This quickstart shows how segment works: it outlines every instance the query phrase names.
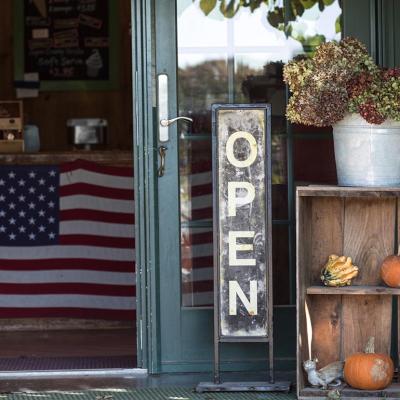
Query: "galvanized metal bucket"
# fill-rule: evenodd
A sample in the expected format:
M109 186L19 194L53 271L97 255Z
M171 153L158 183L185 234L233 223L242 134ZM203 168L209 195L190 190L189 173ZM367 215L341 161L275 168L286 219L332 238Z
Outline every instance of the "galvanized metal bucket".
M348 114L343 119L333 126L334 144L338 181L339 186L353 186L386 187L400 186L400 122L389 120L380 125L369 124L359 114Z

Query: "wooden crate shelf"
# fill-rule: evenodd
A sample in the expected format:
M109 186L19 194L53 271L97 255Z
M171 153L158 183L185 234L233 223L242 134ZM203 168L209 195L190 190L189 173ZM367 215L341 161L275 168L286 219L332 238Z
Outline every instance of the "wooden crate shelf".
M384 390L374 391L367 391L354 389L346 385L343 385L337 388L341 394L342 398L355 398L359 399L366 398L371 398L375 399L380 398L400 398L400 383L394 383ZM315 398L327 399L327 397L329 390L325 390L316 388L305 388L300 392L299 399L304 400L310 398L310 397Z
M297 385L298 395L300 399L324 398L323 391L309 387L302 366L302 361L315 357L319 359L318 369L334 361L343 360L352 353L363 351L369 336L375 336L376 352L391 354L392 314L392 296L400 296L400 289L388 288L382 284L380 276L380 264L386 256L397 252L398 244L396 239L400 236L398 212L400 204L400 188L373 189L369 188L350 188L331 186L297 187L297 338ZM321 286L320 272L330 254L344 255L349 256L360 269L359 274L353 281L354 286L332 288ZM376 392L358 391L344 386L341 391L343 398L379 397ZM400 385L395 383L387 389L386 397L400 398ZM311 317L311 330L307 328L307 314Z
M309 295L400 295L400 288L392 288L384 286L357 286L335 287L317 286L313 286L307 287L306 292Z

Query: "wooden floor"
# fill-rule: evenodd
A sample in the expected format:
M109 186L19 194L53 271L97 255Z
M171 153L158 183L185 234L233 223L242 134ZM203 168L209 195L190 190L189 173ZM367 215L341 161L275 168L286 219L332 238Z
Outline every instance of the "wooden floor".
M136 332L134 328L125 328L123 329L96 329L84 330L80 329L72 330L32 331L0 332L0 357L4 358L37 357L103 357L126 356L136 356Z

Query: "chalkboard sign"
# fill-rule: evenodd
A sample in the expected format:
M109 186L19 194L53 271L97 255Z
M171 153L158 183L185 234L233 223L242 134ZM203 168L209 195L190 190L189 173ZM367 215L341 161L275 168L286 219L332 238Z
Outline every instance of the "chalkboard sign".
M62 89L59 82L68 83L81 83L78 87L82 87L82 82L99 84L113 81L116 68L113 65L116 45L113 16L117 4L109 0L18 0L16 27L15 31L19 37L18 61L19 67L17 80L22 79L24 73L38 73L41 82L51 83L54 89Z

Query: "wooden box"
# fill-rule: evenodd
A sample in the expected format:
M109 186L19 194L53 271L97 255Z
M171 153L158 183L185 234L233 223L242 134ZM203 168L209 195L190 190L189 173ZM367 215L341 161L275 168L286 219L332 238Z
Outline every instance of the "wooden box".
M381 281L380 274L381 261L388 255L397 253L399 230L399 210L400 188L384 188L380 189L311 186L297 188L297 389L299 399L318 398L326 398L327 391L311 387L308 383L302 367L302 362L310 358L319 358L318 369L334 361L343 360L349 355L363 350L369 336L374 336L376 351L391 354L392 326L392 300L400 295L400 289L387 288ZM352 257L354 264L360 268L358 277L353 280L352 286L337 288L324 287L320 280L320 272L330 254L344 255ZM345 384L338 388L343 398L384 397L400 398L400 384L396 381L383 391L363 391L352 389ZM307 313L309 313L311 324L307 324ZM398 355L393 363L398 364Z

